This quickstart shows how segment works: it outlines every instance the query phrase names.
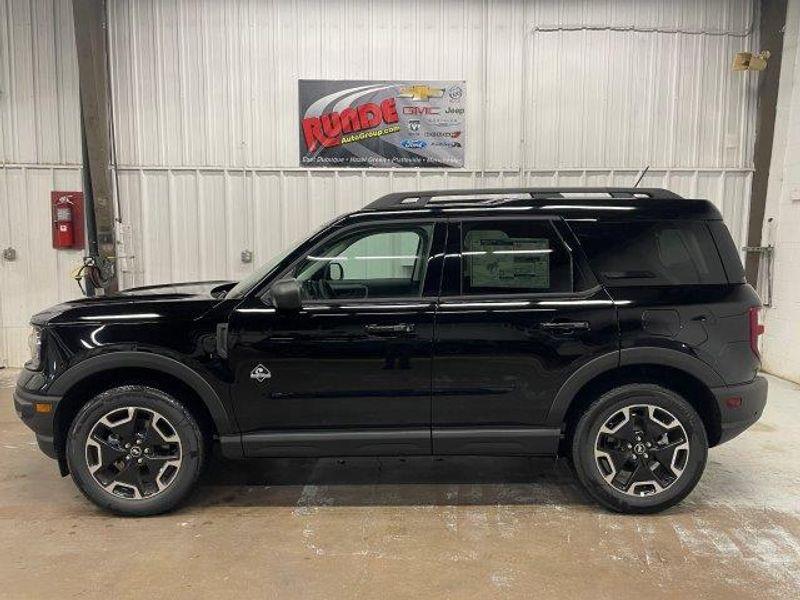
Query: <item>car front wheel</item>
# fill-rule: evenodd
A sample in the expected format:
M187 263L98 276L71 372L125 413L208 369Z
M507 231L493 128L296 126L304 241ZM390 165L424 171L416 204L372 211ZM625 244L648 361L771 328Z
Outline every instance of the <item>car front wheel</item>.
M655 513L678 503L692 491L702 475L707 460L708 444L705 428L698 414L686 400L671 390L652 384L630 384L609 391L594 402L582 416L576 428L572 446L572 456L578 478L592 497L611 510L629 513Z
M202 433L191 413L172 396L156 388L140 385L127 385L108 390L91 399L77 414L69 430L67 440L67 458L72 476L79 489L98 506L119 514L138 516L157 514L170 510L188 495L195 484L201 470L205 453Z

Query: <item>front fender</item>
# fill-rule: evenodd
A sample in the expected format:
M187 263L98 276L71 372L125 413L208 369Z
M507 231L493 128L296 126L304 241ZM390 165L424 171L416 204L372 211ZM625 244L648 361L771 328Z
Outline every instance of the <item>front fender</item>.
M87 378L102 372L123 368L141 368L160 372L175 377L195 391L208 409L220 435L235 433L237 429L234 420L216 390L199 374L187 365L172 358L151 352L135 351L117 351L90 357L72 366L56 378L49 387L48 395L63 396L74 386Z

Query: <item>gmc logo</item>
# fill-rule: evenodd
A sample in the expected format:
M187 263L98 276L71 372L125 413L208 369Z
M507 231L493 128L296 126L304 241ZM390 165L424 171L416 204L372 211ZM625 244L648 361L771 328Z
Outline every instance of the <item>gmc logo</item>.
M439 115L439 109L435 107L427 106L403 106L403 115Z

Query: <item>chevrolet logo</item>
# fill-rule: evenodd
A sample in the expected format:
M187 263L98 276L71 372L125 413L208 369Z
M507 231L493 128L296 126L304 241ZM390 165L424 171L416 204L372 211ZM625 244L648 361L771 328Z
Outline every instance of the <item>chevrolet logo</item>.
M444 88L433 88L426 85L415 85L411 86L400 88L399 98L410 98L414 101L427 101L430 97L439 98L443 96L444 92Z

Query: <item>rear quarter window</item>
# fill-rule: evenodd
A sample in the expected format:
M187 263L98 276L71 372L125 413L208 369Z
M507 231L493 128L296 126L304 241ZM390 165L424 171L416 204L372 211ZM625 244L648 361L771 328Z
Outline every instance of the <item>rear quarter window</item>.
M654 286L710 284L727 284L728 280L710 230L704 221L689 221L671 220L667 221L589 222L573 222L569 223L581 243L592 268L603 283L609 286Z
M722 259L728 280L732 283L745 283L745 274L741 258L739 253L728 229L722 221L709 221L708 225Z

